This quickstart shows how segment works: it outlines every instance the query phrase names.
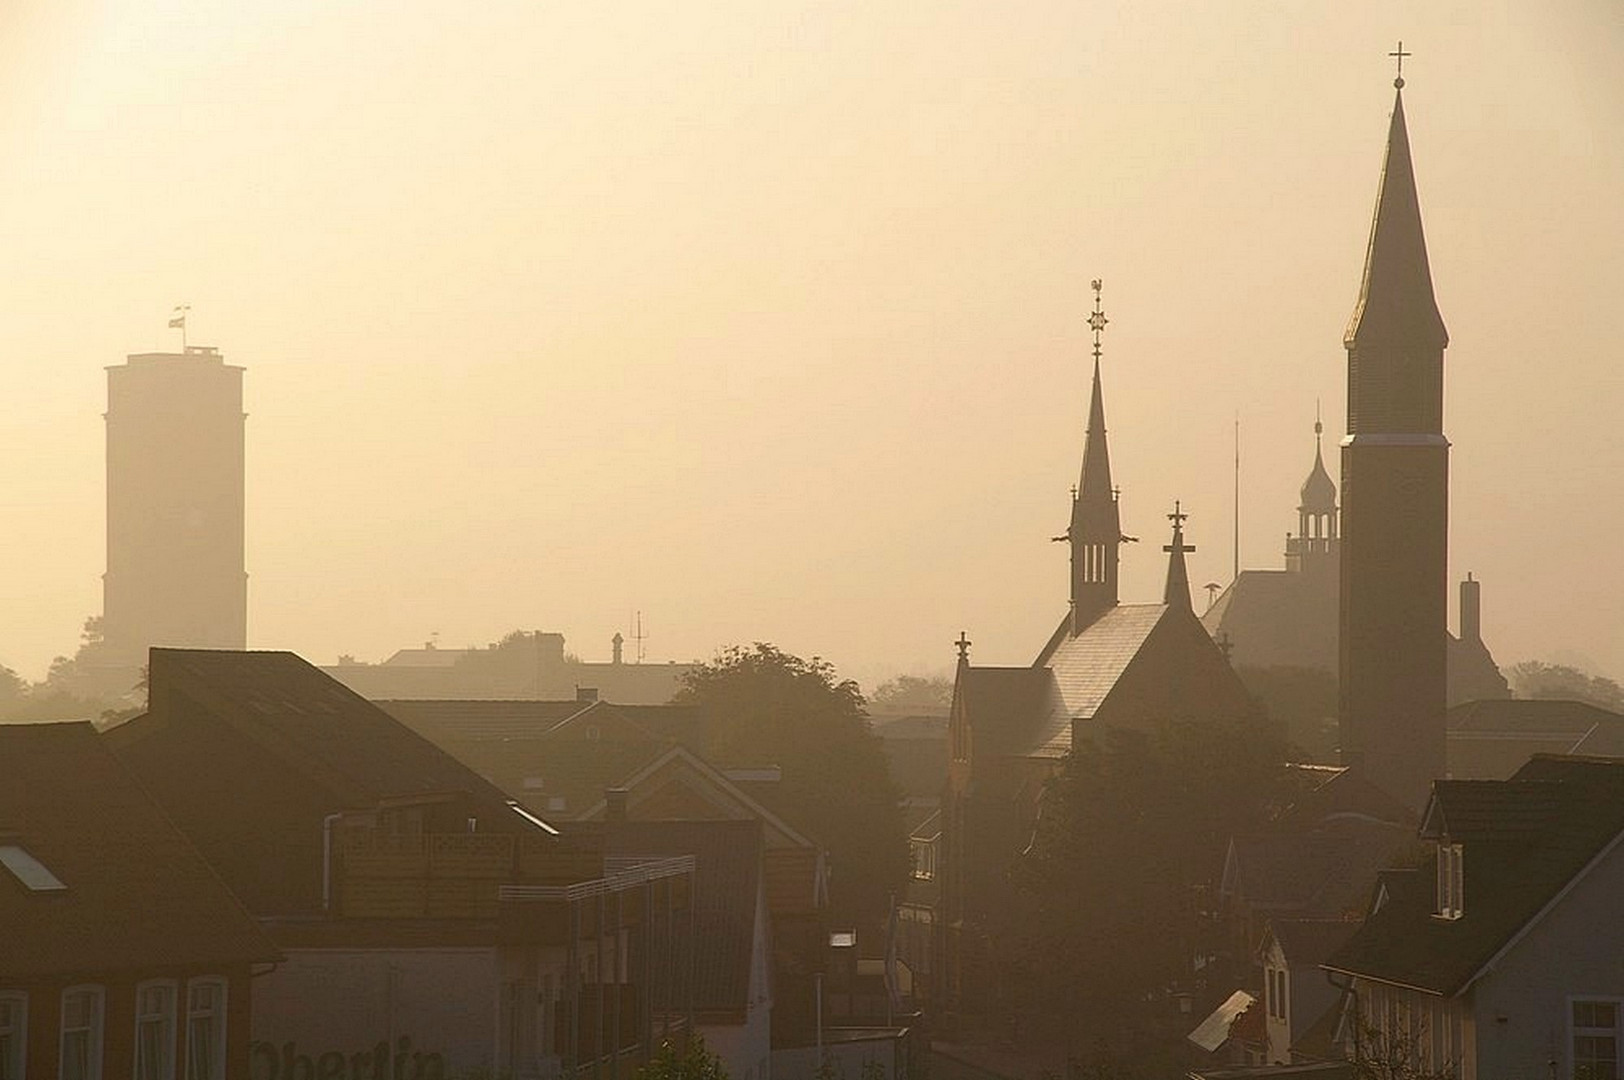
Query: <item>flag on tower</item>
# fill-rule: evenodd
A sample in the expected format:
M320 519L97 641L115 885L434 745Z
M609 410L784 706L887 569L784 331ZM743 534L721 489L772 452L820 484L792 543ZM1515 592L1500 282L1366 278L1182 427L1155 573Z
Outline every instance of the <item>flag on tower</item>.
M181 305L174 308L168 322L168 328L185 329L186 321L186 315L189 307L185 305Z

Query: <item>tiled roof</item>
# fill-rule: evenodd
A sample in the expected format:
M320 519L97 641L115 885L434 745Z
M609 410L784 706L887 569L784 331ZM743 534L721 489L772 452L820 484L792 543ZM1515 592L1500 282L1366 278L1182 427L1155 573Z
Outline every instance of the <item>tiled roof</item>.
M26 978L45 974L88 977L135 969L171 970L183 967L243 964L278 959L274 946L204 860L117 761L88 723L0 725L0 844L22 848L67 887L46 892L32 891L3 868L0 878L0 977Z
M1060 756L1070 750L1073 721L1093 718L1169 609L1165 604L1121 604L1106 611L1074 637L1069 632L1069 620L1065 618L1034 666L1047 667L1053 674L1054 694L1050 696L1048 713L1042 720L1034 742L1046 756Z
M1307 919L1279 918L1270 920L1269 932L1279 943L1289 965L1317 967L1358 930L1361 923L1352 919Z
M1568 736L1582 741L1574 744L1575 750L1583 749L1583 740L1596 728L1598 737L1612 746L1624 745L1624 716L1585 702L1554 699L1508 699L1473 700L1450 708L1446 714L1450 733L1524 733L1532 735L1550 734Z
M691 855L695 857L694 902L694 932L698 947L695 960L695 1006L701 1012L743 1013L749 1006L751 965L761 887L763 835L760 821L630 821L605 824L606 854L616 856L650 855L655 856Z
M478 774L374 705L290 652L154 649L150 652L151 715L128 722L129 733L114 728L120 738L139 739L140 728L160 721L168 702L183 698L196 702L212 720L227 724L353 809L372 808L385 797L462 791L489 808L491 828L519 820L506 810L506 796Z
M995 755L1021 752L1031 743L1033 730L1042 711L1050 680L1049 671L1038 667L993 667L973 665L962 669L957 689L973 732L973 753Z
M1435 918L1434 854L1409 879L1385 879L1389 900L1368 918L1362 929L1325 964L1332 970L1449 995L1459 993L1554 897L1624 830L1624 762L1540 757L1510 781L1438 782L1426 819L1429 833L1447 823L1449 839L1463 842L1465 910L1458 919Z
M544 734L558 723L588 708L591 703L575 701L501 700L421 700L376 700L374 704L422 735L438 743L448 739L492 739L534 737Z

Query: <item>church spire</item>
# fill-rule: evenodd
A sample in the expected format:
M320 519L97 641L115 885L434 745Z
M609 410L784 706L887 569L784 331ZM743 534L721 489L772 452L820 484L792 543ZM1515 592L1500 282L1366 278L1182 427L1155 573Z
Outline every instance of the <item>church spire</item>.
M1077 633L1118 602L1118 562L1121 533L1116 491L1112 483L1106 433L1100 368L1101 336L1108 322L1101 304L1102 280L1094 279L1091 284L1095 296L1094 309L1087 322L1093 334L1093 368L1090 408L1079 484L1074 493L1068 538L1071 551L1071 587L1072 633Z
M1359 297L1345 335L1345 347L1420 340L1437 349L1447 346L1448 334L1435 300L1404 113L1402 93L1403 78L1395 79L1395 98Z
M1189 516L1182 512L1180 503L1175 501L1175 510L1167 515L1173 526L1171 543L1162 549L1170 555L1164 592L1164 605L1191 610L1189 580L1185 557L1186 553L1195 551L1194 547L1184 544L1183 523Z

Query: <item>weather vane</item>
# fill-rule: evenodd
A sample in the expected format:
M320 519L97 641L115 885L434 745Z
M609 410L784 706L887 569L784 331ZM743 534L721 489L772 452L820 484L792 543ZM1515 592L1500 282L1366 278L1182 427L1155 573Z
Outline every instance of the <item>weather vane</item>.
M1088 319L1088 324L1093 333L1093 356L1097 364L1101 356L1101 335L1107 324L1108 320L1101 306L1102 279L1092 279L1091 286L1095 296L1094 308Z
M1404 58L1414 54L1403 50L1402 40L1400 40L1396 51L1388 54L1388 55L1397 59L1397 73L1394 83L1395 89L1402 89L1405 84L1402 75L1402 66Z

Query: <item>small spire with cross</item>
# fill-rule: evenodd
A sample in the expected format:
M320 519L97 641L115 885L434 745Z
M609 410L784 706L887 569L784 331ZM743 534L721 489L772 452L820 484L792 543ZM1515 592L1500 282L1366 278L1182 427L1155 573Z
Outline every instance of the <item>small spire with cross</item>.
M959 637L955 642L958 652L958 658L961 663L967 663L972 642L968 638L966 632L961 630Z
M1101 295L1103 280L1096 278L1091 281L1091 287L1095 295L1094 308L1087 321L1093 335L1093 357L1097 364L1101 357L1101 336L1108 322L1102 307Z
M1188 609L1190 605L1189 582L1185 554L1195 551L1194 547L1185 543L1182 528L1189 515L1182 511L1181 503L1176 500L1174 511L1166 516L1174 524L1171 542L1162 549L1170 555L1163 603Z
M1397 71L1394 83L1395 89L1402 89L1405 84L1402 74L1403 59L1414 54L1404 50L1402 40L1399 40L1397 50L1387 55L1397 59Z

